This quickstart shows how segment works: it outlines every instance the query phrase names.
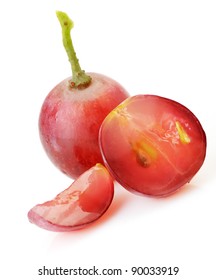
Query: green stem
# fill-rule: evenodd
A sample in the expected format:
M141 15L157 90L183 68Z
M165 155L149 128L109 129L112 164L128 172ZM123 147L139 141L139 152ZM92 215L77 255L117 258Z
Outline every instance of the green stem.
M57 10L56 14L61 25L62 30L62 34L63 44L68 56L69 61L71 65L72 73L72 78L70 82L70 86L73 88L84 88L88 87L91 82L91 77L86 74L84 70L82 70L80 66L79 61L77 58L76 53L74 49L70 33L74 25L72 20L70 19L66 13Z

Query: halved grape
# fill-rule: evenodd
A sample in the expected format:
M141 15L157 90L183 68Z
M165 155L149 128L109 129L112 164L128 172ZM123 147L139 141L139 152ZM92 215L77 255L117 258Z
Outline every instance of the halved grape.
M100 129L99 141L102 154L107 167L118 182L128 190L142 194L157 196L163 196L172 193L191 180L203 164L206 153L206 135L199 121L193 113L184 106L177 102L166 98L154 95L139 95L128 98L124 101L111 112L105 119Z

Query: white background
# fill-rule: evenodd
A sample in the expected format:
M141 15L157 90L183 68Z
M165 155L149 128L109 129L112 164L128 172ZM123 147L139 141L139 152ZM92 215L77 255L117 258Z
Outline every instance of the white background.
M215 279L216 239L215 221L216 205L215 201L216 193L216 131L215 118L216 72L216 10L215 1L205 0L150 0L79 0L45 1L9 0L0 2L0 34L1 38L0 51L0 112L1 150L0 154L1 174L0 178L1 194L0 204L1 210L0 252L1 258L0 279L46 279L37 275L39 269L44 265L49 268L60 266L67 268L90 268L94 265L99 268L115 268L128 269L128 273L123 276L101 276L100 279L177 279L185 280L198 279ZM156 199L132 195L117 184L114 202L107 213L97 222L84 230L68 233L54 233L39 228L29 223L27 217L28 210L36 204L50 199L70 185L71 180L56 169L50 162L42 148L38 134L38 118L41 105L48 92L59 82L70 75L70 67L61 42L61 30L55 14L56 9L66 11L76 24L72 32L74 44L82 67L86 70L105 74L115 79L127 88L131 95L150 93L174 99L190 108L198 117L207 134L208 146L206 161L201 169L188 186L176 194L166 199ZM133 266L178 266L180 271L178 276L132 276L129 269ZM94 279L93 277L71 276L51 277L47 279Z

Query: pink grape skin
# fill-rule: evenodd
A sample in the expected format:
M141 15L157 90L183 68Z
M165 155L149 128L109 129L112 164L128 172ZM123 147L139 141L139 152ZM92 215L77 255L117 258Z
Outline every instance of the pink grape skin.
M76 178L88 169L98 163L103 163L98 143L98 135L100 126L107 114L129 96L126 90L118 83L109 77L95 73L88 73L92 80L90 85L86 89L69 88L70 77L59 83L47 96L42 106L39 118L39 131L42 144L48 156L54 164L63 172L72 178Z

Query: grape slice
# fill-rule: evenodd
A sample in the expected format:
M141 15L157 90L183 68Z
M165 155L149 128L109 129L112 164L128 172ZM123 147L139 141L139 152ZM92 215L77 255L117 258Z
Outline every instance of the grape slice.
M137 95L129 98L124 101L118 106L105 118L100 129L99 140L101 152L106 166L112 174L115 179L124 187L129 190L136 193L155 196L165 196L175 191L190 181L200 168L204 161L206 153L206 135L199 121L193 113L187 108L178 102L162 97L154 95Z
M42 228L52 231L70 231L82 228L98 219L106 212L112 201L114 193L114 186L112 177L102 164L97 164L85 172L65 190L60 193L53 199L44 203L34 206L28 213L28 217L29 221Z

